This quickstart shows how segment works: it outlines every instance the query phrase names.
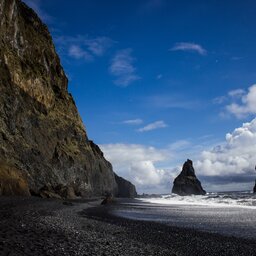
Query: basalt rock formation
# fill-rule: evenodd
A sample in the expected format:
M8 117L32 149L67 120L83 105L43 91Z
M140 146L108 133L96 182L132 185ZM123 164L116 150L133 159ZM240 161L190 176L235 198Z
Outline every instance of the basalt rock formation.
M256 193L256 182L255 180L255 185L253 189L253 193Z
M130 182L115 174L115 179L117 183L118 187L118 192L117 196L120 197L128 197L128 195L133 198L137 196L137 194L135 186Z
M123 194L119 181L116 177L111 165L104 157L102 152L98 146L89 140L73 99L67 89L68 81L60 62L47 27L43 24L35 12L19 0L0 0L0 195L15 195L42 194L49 197L55 193L63 197L67 195L74 196L95 196L104 195L106 191L115 195L122 195L129 197L135 194L129 194L129 189ZM127 181L123 180L124 187L131 187L131 192L135 188Z
M193 195L202 195L206 194L205 190L202 189L201 183L197 178L193 167L193 163L192 161L188 159L184 164L181 172L175 179L173 183L172 193L174 193L182 196L195 194Z

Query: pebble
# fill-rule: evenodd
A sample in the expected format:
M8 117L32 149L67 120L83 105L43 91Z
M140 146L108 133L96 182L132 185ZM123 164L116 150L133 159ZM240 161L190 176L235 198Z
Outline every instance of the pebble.
M99 202L91 203L86 203L72 202L72 207L57 200L48 200L36 198L6 198L2 197L0 201L0 256L10 255L39 256L43 255L50 256L90 256L94 255L111 256L150 255L177 256L215 256L224 256L229 255L236 256L256 256L256 240L245 240L229 237L224 237L214 234L208 234L191 230L165 226L160 224L140 221L135 221L114 217L103 207L92 208L92 206L97 206Z

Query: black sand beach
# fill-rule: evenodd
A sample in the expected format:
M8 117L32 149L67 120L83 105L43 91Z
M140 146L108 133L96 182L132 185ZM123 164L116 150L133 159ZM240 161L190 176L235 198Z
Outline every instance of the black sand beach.
M249 240L232 237L227 237L216 234L211 234L190 229L177 228L151 222L129 220L122 218L111 216L111 210L112 206L99 206L100 200L84 200L69 202L65 202L58 200L50 200L35 198L14 198L2 197L0 200L0 251L1 255L98 255L233 255L256 255L256 240Z

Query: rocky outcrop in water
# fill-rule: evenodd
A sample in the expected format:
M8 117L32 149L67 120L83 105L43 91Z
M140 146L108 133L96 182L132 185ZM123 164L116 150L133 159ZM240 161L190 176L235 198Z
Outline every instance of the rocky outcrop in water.
M172 193L174 193L182 196L195 194L193 195L202 195L206 194L205 190L202 189L201 183L197 178L195 174L195 171L193 167L193 163L192 161L188 159L184 164L181 172L175 179L173 183Z
M62 198L65 194L80 196L103 195L106 191L115 195L121 195L122 189L116 179L111 165L104 157L102 152L98 146L89 140L73 99L67 89L68 81L60 62L47 27L43 24L34 11L19 0L0 0L0 129L0 195L19 194L23 195L43 193L46 197L58 193ZM125 186L134 188L129 182L124 181ZM128 192L126 196L132 196Z
M256 193L256 181L255 179L255 184L253 189L253 193ZM256 171L256 167L255 165L255 169Z

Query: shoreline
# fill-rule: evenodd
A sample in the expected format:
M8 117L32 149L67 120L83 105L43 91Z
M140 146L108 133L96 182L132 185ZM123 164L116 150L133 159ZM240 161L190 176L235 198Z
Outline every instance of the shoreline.
M118 207L119 202L125 202L125 200L119 199L112 205L101 206L99 199L72 200L63 201L59 200L34 198L12 198L2 197L0 200L0 211L1 215L0 224L0 251L5 255L85 255L170 255L174 256L193 255L224 255L244 255L248 256L252 255L256 255L256 239L245 239L199 231L193 229L181 228L148 221L137 221L114 216L110 213L114 207Z
M220 234L224 236L232 236L244 239L250 239L254 240L256 238L255 234L256 230L256 218L255 209L252 207L245 207L229 205L212 205L211 203L202 205L195 203L194 204L188 203L185 199L182 204L180 203L176 204L176 202L167 204L162 204L161 202L152 200L148 201L139 199L137 200L123 202L122 200L118 205L112 207L111 214L113 215L135 220L141 220L155 222L170 226L183 228L192 229L213 234Z

